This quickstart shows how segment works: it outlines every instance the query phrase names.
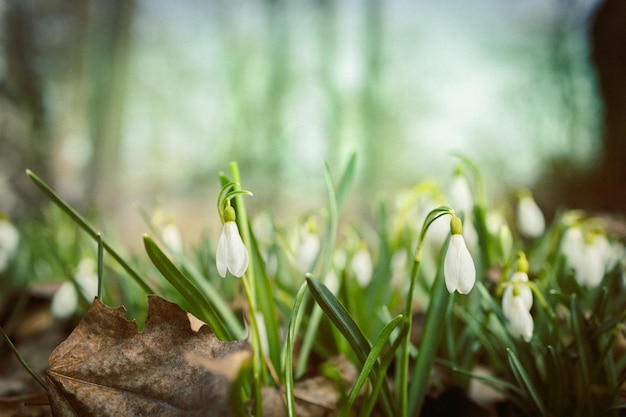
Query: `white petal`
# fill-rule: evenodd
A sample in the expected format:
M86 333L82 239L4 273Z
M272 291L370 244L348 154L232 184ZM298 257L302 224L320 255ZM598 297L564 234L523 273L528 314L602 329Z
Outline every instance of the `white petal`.
M599 248L591 244L586 244L583 251L583 256L577 266L576 273L576 278L580 284L589 288L595 288L600 284L604 276L606 265L606 260L598 250Z
M181 234L179 229L174 223L169 223L164 226L161 232L161 237L166 247L175 254L180 254L183 250L183 246Z
M297 251L297 260L296 260L298 268L301 272L308 272L312 265L320 249L320 240L318 235L310 232L305 232L302 236Z
M444 275L446 287L450 293L457 291L462 294L466 294L470 292L474 285L476 277L476 272L473 261L462 236L456 234L451 236L447 252L444 261Z
M371 280L373 271L372 259L367 249L359 249L355 254L351 262L351 268L355 274L358 282L361 287L367 286Z
M72 315L76 309L78 303L76 290L72 282L64 281L52 298L51 305L51 312L53 316L58 319L64 319Z
M509 311L507 318L509 321L509 326L511 333L514 337L522 337L527 342L531 341L534 327L534 323L531 314L526 308L524 301L521 296L514 296L511 300Z
M248 253L239 233L237 225L235 222L226 222L224 225L226 249L226 260L228 269L234 276L239 277L243 276L248 266L249 260Z
M17 251L17 249L19 242L19 234L16 228L8 220L0 220L0 272L2 272L7 266Z
M582 260L584 247L585 246L583 233L580 227L574 226L568 228L563 235L560 246L561 252L565 255L567 264L570 268L577 269L577 264Z
M225 232L226 228L224 224L221 231L217 246L216 255L216 265L218 273L222 278L226 278L227 268L227 255L226 234Z
M545 220L543 214L533 198L530 196L525 196L519 199L517 217L517 222L520 233L525 236L531 238L535 238L543 234L545 227Z
M466 177L462 175L455 175L450 185L450 188L448 193L450 201L450 205L458 212L463 213L467 215L471 213L473 206L473 198L471 189L468 181Z

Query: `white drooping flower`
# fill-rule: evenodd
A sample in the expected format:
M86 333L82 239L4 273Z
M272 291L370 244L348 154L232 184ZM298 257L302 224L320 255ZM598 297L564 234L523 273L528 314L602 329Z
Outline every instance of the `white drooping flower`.
M460 212L467 216L471 214L474 204L473 197L470 185L466 177L461 172L457 172L451 182L448 195L450 200L450 205Z
M165 245L169 250L175 254L181 254L183 251L183 245L180 230L174 223L168 222L163 228L161 232L161 237Z
M473 260L463 238L461 221L457 216L453 216L450 222L450 230L452 235L450 238L449 244L444 261L444 276L447 289L450 293L457 291L461 294L468 294L474 286L476 278L476 272Z
M528 312L532 308L533 302L533 297L531 289L526 284L528 281L528 276L526 272L516 271L510 279L510 284L506 287L503 294L502 305L505 316L509 316L507 310L512 304L512 299L514 296L514 288L517 283L517 294L522 300Z
M545 220L544 215L532 196L528 191L520 195L517 208L517 224L519 232L524 236L530 238L535 238L543 234L545 230Z
M370 282L372 278L373 270L373 265L371 256L369 252L366 247L362 247L357 250L353 256L351 261L350 266L356 277L358 284L362 287L367 286Z
M509 313L505 313L509 323L509 330L514 337L521 337L524 341L529 342L532 338L534 326L533 319L522 296L513 293L513 296L508 300L505 306L505 299L503 299L503 310Z
M227 206L224 210L224 222L217 245L216 260L216 264L218 272L221 277L225 278L228 270L233 275L237 277L243 276L247 269L249 262L248 252L239 233L238 227L235 221L235 213L232 206Z
M560 248L561 252L565 257L566 265L574 271L575 277L580 284L588 288L595 288L600 284L605 274L615 263L612 259L613 255L613 251L612 247L604 233L596 230L585 233L583 229L580 225L572 225L565 232L562 238Z
M4 271L9 264L9 262L16 254L19 242L19 235L18 231L13 224L8 221L7 219L0 217L0 272Z
M301 232L300 239L296 252L296 265L301 272L309 272L318 254L321 245L320 238L316 232L313 220L310 220L305 229Z
M65 319L72 315L76 310L78 306L78 294L75 287L78 286L84 298L90 301L97 295L98 287L98 279L95 260L89 258L85 258L80 261L74 276L75 283L68 281L63 282L52 298L51 303L51 312L53 316L58 319Z
M588 288L595 288L600 284L607 270L611 253L611 248L607 238L603 233L591 233L586 239L584 244L582 257L576 262L577 268L575 268L577 281L582 285Z
M502 310L508 322L511 334L515 337L522 337L524 341L529 342L532 338L534 323L530 313L533 303L533 295L528 283L528 262L524 253L519 252L516 271L511 277L504 291L502 299Z

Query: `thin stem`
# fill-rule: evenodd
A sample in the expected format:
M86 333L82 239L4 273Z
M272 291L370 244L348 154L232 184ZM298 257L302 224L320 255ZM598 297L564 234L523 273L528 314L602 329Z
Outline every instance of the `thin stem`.
M52 201L64 211L85 231L93 238L98 241L98 233L92 225L66 202L41 179L30 170L26 170L27 175ZM155 292L144 280L139 273L126 262L106 241L102 240L102 245L107 252L126 270L142 289L145 293L154 294Z
M48 386L41 376L31 367L19 353L14 345L2 327L0 325L0 332L2 336L20 363L33 378L42 386L44 390L48 391Z
M408 417L408 389L409 391L408 376L409 360L412 319L413 297L421 263L422 255L422 245L428 230L431 224L442 216L455 213L450 207L442 206L431 211L425 218L417 243L411 275L409 291L407 295L404 314L404 319L408 330L401 347L399 362L399 369L397 385L398 389L400 411L400 415L404 417Z
M258 417L262 416L262 381L264 374L264 369L260 336L256 315L257 307L255 285L254 262L250 262L247 270L242 279L243 285L249 308L249 317L251 328L251 341L253 348L253 381L254 403L254 414ZM242 236L242 240L250 252L250 246L251 239L248 218L242 194L238 192L234 197L235 201L237 220ZM233 181L233 190L237 192L241 191L241 185L239 169L237 163L233 161L229 165Z

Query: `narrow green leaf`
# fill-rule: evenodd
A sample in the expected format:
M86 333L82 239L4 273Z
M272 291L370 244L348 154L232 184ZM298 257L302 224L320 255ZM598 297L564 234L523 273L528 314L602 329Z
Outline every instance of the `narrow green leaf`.
M18 351L13 343L2 327L0 325L0 334L5 341L8 345L10 349L23 367L39 384L44 390L48 391L48 386L41 376L31 367L21 355Z
M288 417L296 417L293 368L293 359L295 342L295 338L301 323L301 317L299 314L301 307L308 292L306 292L307 285L305 281L301 286L295 298L291 314L289 319L284 356L284 382Z
M341 417L347 415L363 385L370 376L370 374L377 360L391 333L402 321L403 317L402 315L398 315L393 320L386 324L379 334L367 357L359 375L354 385L348 394L347 401L340 414Z
M437 350L442 337L447 307L450 297L445 285L443 273L443 263L444 257L442 257L438 270L437 275L432 285L431 294L431 299L426 314L423 333L419 348L419 352L414 367L411 381L409 385L409 415L416 415L420 412L428 386L428 381L434 362Z
M523 387L527 394L534 404L542 416L547 415L547 412L539 394L518 358L511 349L507 349L509 363L519 385Z
M579 370L580 370L579 374L581 385L587 387L589 383L589 377L591 368L588 360L591 356L589 349L587 334L583 326L584 319L580 308L579 307L577 295L572 294L570 298L570 317L573 333L575 340L575 345L578 357Z
M224 340L232 340L232 337L224 325L221 319L212 306L197 288L171 261L161 250L158 246L149 236L145 235L143 240L146 251L149 257L153 263L165 278L170 282L189 304L193 310L192 313L200 319L208 324L219 339Z
M102 237L100 233L98 233L97 236L98 249L97 252L97 297L102 300L103 280L103 244Z
M272 284L267 274L265 266L256 238L251 230L249 243L252 261L255 265L254 270L256 271L255 280L256 292L258 304L258 308L263 314L268 342L269 350L268 354L272 363L276 369L280 369L281 362L280 358L282 345L280 338L280 331L277 311L272 288Z
M320 307L331 321L340 331L350 344L361 364L364 364L371 349L371 345L350 315L335 297L324 285L307 276L307 280L308 287L313 297ZM382 404L384 413L389 416L395 416L391 400L391 395L387 385L385 385L382 394ZM376 380L379 370L375 364L370 374L372 381Z
M390 349L385 353L381 359L380 371L375 377L371 394L366 398L361 410L360 415L362 417L367 417L371 416L376 402L384 382L387 380L387 370L395 357L398 350L409 333L410 327L408 326L409 322L406 317L403 317L403 324L399 333L396 337Z
M77 224L94 239L98 241L99 232L81 215L66 202L41 179L30 170L26 170L27 175L48 197L53 202L60 208ZM156 293L144 280L138 272L133 268L104 240L102 240L102 245L107 252L118 262L137 283L145 293L151 294Z
M338 185L336 194L337 206L339 209L343 205L349 189L352 184L353 180L356 170L356 161L357 163L356 153L352 153L342 176Z

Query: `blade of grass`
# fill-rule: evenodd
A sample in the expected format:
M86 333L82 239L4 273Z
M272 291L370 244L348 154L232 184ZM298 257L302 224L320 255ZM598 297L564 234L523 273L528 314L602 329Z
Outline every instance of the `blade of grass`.
M366 398L361 410L360 415L362 417L367 417L371 416L377 399L381 389L387 377L387 370L394 359L398 350L402 345L404 339L410 331L406 317L403 317L403 324L400 331L389 350L384 354L381 360L380 372L376 375L371 394ZM393 339L393 332L391 335Z
M309 289L313 297L317 303L331 321L341 332L350 344L362 366L366 361L367 357L371 349L371 345L350 315L334 296L324 285L309 277L306 280ZM384 385L381 400L384 413L389 416L398 415L393 408L390 391L388 385ZM370 374L373 383L380 371L378 366L375 363Z
M68 216L94 239L98 242L98 233L92 225L66 202L41 179L30 170L26 170L27 175L50 199L53 202L65 212ZM155 292L144 280L138 272L133 268L104 240L102 240L102 246L137 283L145 293L151 294Z
M524 390L542 416L546 416L547 412L539 394L525 370L522 364L512 350L507 348L507 353L510 366L518 383Z
M281 352L282 346L280 336L280 331L277 311L271 283L266 271L265 265L256 239L251 230L249 237L251 242L249 242L252 261L255 265L256 274L255 279L258 308L262 313L264 318L269 349L268 355L275 369L280 369L281 363Z
M359 375L354 385L348 394L346 403L340 412L340 416L346 416L357 397L363 385L370 376L370 374L376 362L391 333L398 325L402 323L403 319L403 315L398 315L383 328L376 339L367 357Z
M39 384L44 390L48 391L48 386L41 376L30 366L17 350L15 346L12 342L8 335L7 335L4 330L0 325L0 333L2 337L6 342L13 353L17 359L24 368Z
M439 268L431 289L431 299L426 314L423 333L419 348L419 352L413 368L413 372L411 381L409 385L409 400L408 407L409 415L418 415L422 407L425 395L428 389L428 381L435 358L438 346L442 338L446 312L448 303L451 297L445 286L443 272L443 263L444 257L441 257Z
M186 300L194 311L192 313L209 325L220 340L232 340L232 336L213 307L192 282L192 281L183 274L162 251L154 241L149 236L145 235L143 240L146 252L153 263L162 274Z
M326 228L322 243L313 265L312 270L317 272L318 276L324 276L331 262L334 249L337 231L338 217L339 210L345 199L350 184L354 175L356 160L356 155L353 154L343 174L337 192L334 184L330 168L327 162L324 163L325 171L325 177L329 201L328 204L328 216ZM303 339L298 361L296 373L299 376L303 374L306 368L310 354L315 343L320 322L323 316L317 305L310 316L307 330Z
M295 298L291 314L289 319L284 356L284 382L288 417L296 417L293 366L293 358L295 342L295 337L301 324L301 317L299 314L301 307L307 294L307 285L305 281L301 286Z

